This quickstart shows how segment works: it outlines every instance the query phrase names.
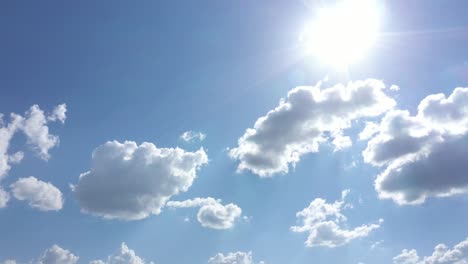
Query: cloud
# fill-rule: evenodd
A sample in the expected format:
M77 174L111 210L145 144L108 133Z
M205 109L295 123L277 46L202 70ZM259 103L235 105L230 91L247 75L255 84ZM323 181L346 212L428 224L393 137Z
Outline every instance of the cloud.
M167 204L168 207L177 208L181 208L200 207L200 208L197 214L197 219L200 224L205 227L216 229L228 229L233 227L236 220L241 216L242 212L240 207L232 203L226 205L222 205L220 199L216 200L213 198L210 197L206 198L199 198L191 199L183 201L169 201Z
M74 255L71 251L64 249L57 245L54 245L48 249L36 260L31 263L44 264L74 264L78 263L79 256ZM118 251L111 255L107 257L107 260L94 260L88 263L93 264L144 264L146 263L151 264L155 264L152 262L145 262L145 260L140 257L136 255L135 251L131 249L124 243L122 243ZM5 264L14 264L17 262L14 260L8 260L0 263Z
M267 177L275 174L288 172L290 163L293 167L300 159L302 155L313 152L318 152L320 144L330 139L335 146L336 150L351 146L351 139L343 135L344 130L351 127L352 121L363 118L379 116L395 106L396 102L385 94L385 84L379 80L369 79L364 81L350 82L347 86L341 85L321 89L321 83L311 87L298 87L290 91L286 99L282 99L277 107L255 121L254 128L248 128L245 133L238 141L238 146L230 150L229 154L231 158L239 160L238 171L248 170L262 177Z
M400 87L396 85L391 85L390 88L390 90L395 91L399 91L400 89Z
M46 160L50 158L49 150L59 144L59 137L54 135L49 134L48 121L53 121L58 120L63 123L66 118L65 114L67 105L63 104L56 107L52 114L50 116L46 116L42 110L37 105L33 105L26 113L25 116L13 113L10 116L10 121L6 123L3 119L3 115L0 113L0 181L8 173L11 168L11 164L19 163L22 159L24 155L23 151L12 154L8 153L10 143L14 135L18 132L23 132L26 136L27 141L37 152L40 158Z
M198 141L202 141L206 138L206 134L200 132L190 131L186 131L180 136L180 140L181 139L186 142L192 142L198 140Z
M66 119L66 116L67 108L66 104L60 104L55 107L51 115L49 117L48 115L48 120L55 121L59 121L62 123L64 123Z
M38 260L38 264L74 264L78 262L79 257L75 255L68 250L62 248L57 245L53 245L51 248L47 249L44 253Z
M6 207L8 202L10 198L10 197L9 193L4 190L4 189L0 187L0 208L2 208Z
M12 115L11 121L6 126L3 120L3 114L0 118L1 122L0 123L0 179L2 179L8 172L11 168L11 159L9 153L8 155L8 151L10 144L11 140L18 129L19 125L20 127L21 119L16 115Z
M110 141L94 149L92 156L92 166L90 171L81 174L77 185L72 187L81 207L82 211L109 219L137 220L145 218L152 214L159 214L167 201L174 195L187 191L192 184L197 172L201 166L208 163L208 158L203 148L195 152L189 152L179 148L158 148L154 144L146 142L139 145L131 141L120 142L116 141Z
M359 140L367 140L373 137L379 130L379 125L375 123L371 122L366 122L366 124L364 130L360 133L359 134Z
M28 143L36 150L38 154L42 159L46 160L50 158L48 151L59 143L59 137L54 135L49 134L49 129L47 125L48 121L43 111L37 105L33 105L30 109L26 114L26 118L19 117L22 121L20 127L21 130L26 134ZM65 119L61 120L62 124Z
M310 203L309 206L298 212L296 216L301 225L297 226L292 226L291 229L294 232L303 232L310 233L305 243L309 247L338 247L349 243L355 239L368 236L370 232L380 227L380 225L383 221L381 218L378 223L363 225L350 230L342 227L346 225L347 219L341 212L343 209L350 208L351 204L345 204L344 200L349 192L349 190L342 191L342 198L332 203L328 203L323 199L317 198Z
M229 253L226 255L219 253L212 257L208 260L208 264L254 264L254 262L252 256L252 252L232 252L234 253ZM259 264L266 264L262 261L257 263Z
M146 264L145 260L138 256L136 254L134 250L128 248L128 246L124 243L122 243L121 246L118 251L113 254L109 256L108 255L107 261L99 260L95 260L90 262L90 264ZM149 264L154 264L153 262L149 262Z
M28 204L33 208L38 209L42 211L49 211L53 210L56 211L62 209L63 205L63 201L62 194L59 189L50 183L43 182L31 176L26 178L21 178L14 183L10 185L11 190L14 197L19 200L24 201L22 200L28 201Z
M431 256L420 258L417 253L417 251L413 249L411 250L404 249L399 255L393 258L393 263L396 264L460 264L468 264L468 238L456 245L451 249L444 244L440 244L436 246Z
M429 95L421 101L416 115L411 115L408 111L398 110L393 110L387 113L379 124L378 131L369 141L367 147L363 152L364 161L375 166L383 167L383 171L376 177L375 186L380 198L393 200L399 204L421 204L429 197L443 197L468 192L468 179L465 166L468 161L468 103L468 88L458 88L447 98L442 94Z

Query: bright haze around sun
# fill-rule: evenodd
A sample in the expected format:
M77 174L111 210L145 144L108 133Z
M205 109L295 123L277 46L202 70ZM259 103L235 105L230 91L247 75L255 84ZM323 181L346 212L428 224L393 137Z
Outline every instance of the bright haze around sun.
M364 58L376 42L381 18L381 9L375 0L343 0L345 1L327 2L312 10L313 15L311 20L305 27L299 39L305 53L316 57L321 63L329 65L338 70L346 69L349 65L357 63Z

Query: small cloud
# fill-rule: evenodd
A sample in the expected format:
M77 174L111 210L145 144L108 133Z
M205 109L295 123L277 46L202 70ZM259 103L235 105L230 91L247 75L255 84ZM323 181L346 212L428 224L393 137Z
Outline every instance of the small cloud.
M62 194L60 190L50 183L41 181L36 178L31 176L26 178L21 178L11 185L11 190L14 197L19 200L23 201L23 200L27 201L30 206L39 210L44 211L57 211L63 208L63 201Z
M221 253L219 253L214 256L208 260L208 264L254 264L258 262L254 262L252 255L252 252L232 252L225 255ZM260 264L265 264L265 262L261 261L257 263Z
M220 199L215 199L210 197L204 198L197 197L197 198L187 200L183 201L171 201L167 202L166 206L170 208L187 208L200 207L200 208L197 214L197 219L200 224L204 227L215 229L228 229L232 228L239 217L241 216L242 212L241 208L235 204L231 203L226 205L222 205Z
M400 89L401 88L397 85L394 84L390 86L390 90L395 91L399 91Z
M202 141L206 138L206 134L205 134L201 132L189 131L187 131L183 133L182 134L179 138L186 142Z
M370 249L371 247L371 251L372 250L376 248L381 247L382 243L383 245L384 240L380 240L380 241L375 242L371 245Z
M344 190L341 195L341 199L329 204L323 198L317 198L311 202L309 206L295 214L300 225L290 227L293 232L308 233L308 237L304 244L308 247L327 247L332 248L342 246L349 243L354 240L359 238L366 237L374 230L379 228L383 222L383 219L379 219L378 222L370 224L366 224L350 229L347 227L347 217L342 214L342 210L349 208L353 206L344 202L349 193L349 190Z
M243 216L243 221L246 223L250 223L252 219L252 216Z
M354 160L348 165L346 165L344 169L346 170L350 170L357 167L359 165L359 161L358 160Z

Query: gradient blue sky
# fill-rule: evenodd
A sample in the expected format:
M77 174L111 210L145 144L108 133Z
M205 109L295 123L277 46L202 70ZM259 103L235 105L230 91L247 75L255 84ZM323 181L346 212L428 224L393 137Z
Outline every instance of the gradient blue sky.
M24 150L24 160L13 167L0 184L6 189L19 178L31 176L53 184L63 192L65 203L60 211L42 212L29 207L27 203L12 198L5 208L0 209L0 260L15 259L21 264L36 258L55 243L81 257L79 263L106 258L124 242L140 256L156 263L202 264L219 252L251 251L255 260L270 264L378 263L388 263L404 249L416 249L421 256L431 255L435 245L443 243L451 247L468 237L467 195L427 199L424 204L413 206L400 206L390 200L380 200L374 188L374 180L380 169L362 162L361 153L368 143L355 140L363 125L352 128L353 147L336 153L331 146L324 145L318 153L305 154L290 173L269 178L261 178L247 171L236 174L238 161L230 158L225 149L237 147L237 141L256 120L274 108L297 85L313 85L328 75L332 84L343 81L344 77L299 49L298 35L315 12L301 1L1 1L0 6L0 114L23 113L35 104L50 112L58 104L67 103L66 124L49 124L50 133L60 136L60 145L50 150L51 158L45 163L25 146L25 137L19 133L13 140L9 151ZM196 209L164 209L161 214L135 221L108 220L80 212L80 205L68 185L77 183L80 174L90 169L92 150L110 140L151 142L160 147L179 147L193 152L203 145L210 162L200 169L191 189L172 198L178 200L210 196L241 207L243 216L251 217L249 221L239 219L231 229L217 230L202 227L196 220ZM363 61L349 69L349 80L375 78L402 88L392 95L400 109L407 109L415 115L419 101L428 95L442 92L449 95L455 87L468 87L468 2L461 0L446 1L430 0L384 1L382 36ZM306 234L291 232L290 227L297 224L295 215L317 197L332 202L339 199L343 189L351 189L348 199L355 207L345 211L349 226L353 227L384 218L382 226L368 235L337 248L305 247ZM188 130L204 132L207 136L203 142L185 143L178 136ZM348 168L354 159L359 161L356 167ZM377 241L382 241L378 247L370 248Z

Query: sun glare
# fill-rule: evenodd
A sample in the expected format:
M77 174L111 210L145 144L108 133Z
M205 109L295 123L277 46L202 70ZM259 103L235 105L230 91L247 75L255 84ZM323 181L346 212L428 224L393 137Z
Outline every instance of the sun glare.
M343 0L334 5L321 8L318 12L314 21L306 27L300 39L308 54L312 54L317 57L324 63L332 65L339 68L344 68L351 64L355 63L362 59L375 42L377 37L379 22L379 9L375 0Z

